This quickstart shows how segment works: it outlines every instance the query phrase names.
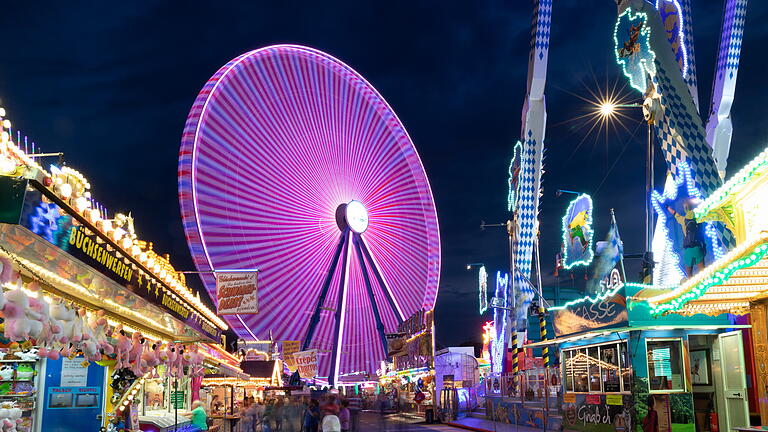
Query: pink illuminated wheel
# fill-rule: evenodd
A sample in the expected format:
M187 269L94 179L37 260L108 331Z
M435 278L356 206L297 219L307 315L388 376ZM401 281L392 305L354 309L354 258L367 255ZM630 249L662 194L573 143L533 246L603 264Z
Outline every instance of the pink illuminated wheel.
M399 119L375 89L349 66L322 52L301 46L277 45L245 53L226 64L207 82L191 109L182 140L179 165L179 190L182 215L189 246L198 271L259 268L259 314L226 317L240 337L251 339L302 340L302 349L319 349L319 375L334 385L340 378L375 372L386 355L385 333L397 331L398 324L418 310L434 308L440 269L440 241L435 207L428 180L416 150ZM212 274L202 277L209 292L215 295L215 283Z

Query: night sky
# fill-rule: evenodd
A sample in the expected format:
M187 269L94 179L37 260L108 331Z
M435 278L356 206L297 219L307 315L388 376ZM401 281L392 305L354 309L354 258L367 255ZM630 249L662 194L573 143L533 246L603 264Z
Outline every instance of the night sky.
M215 2L162 2L55 2L43 7L23 1L5 5L0 20L0 97L12 122L46 151L64 151L67 163L85 174L91 182L94 196L113 212L131 210L140 237L154 242L157 251L170 253L176 269L193 269L179 215L176 175L180 137L189 108L204 83L220 66L241 53L275 43L297 43L326 51L356 69L383 95L401 119L419 151L433 189L440 221L443 253L441 283L436 315L438 343L446 346L479 339L483 317L478 316L476 274L465 269L466 262L485 262L491 274L507 265L506 233L499 229L480 230L481 219L491 223L506 221L507 168L512 146L519 136L521 111L526 85L527 61L532 7L524 0L468 2ZM600 88L625 86L613 55L614 2L609 0L555 1L547 84L548 124L542 206L542 269L547 283L560 242L560 220L569 200L553 193L560 188L591 193L595 200L596 239L603 239L609 222L609 209L614 207L627 254L643 251L644 131L639 110L622 126L600 135L577 117L586 113L586 103L579 99ZM728 172L736 171L768 145L764 103L768 95L768 85L764 82L768 10L766 3L753 0L749 5L733 116L734 132ZM721 17L722 1L694 0L693 24L701 106L707 112ZM663 182L665 166L657 150L657 185ZM622 94L637 98L625 87Z

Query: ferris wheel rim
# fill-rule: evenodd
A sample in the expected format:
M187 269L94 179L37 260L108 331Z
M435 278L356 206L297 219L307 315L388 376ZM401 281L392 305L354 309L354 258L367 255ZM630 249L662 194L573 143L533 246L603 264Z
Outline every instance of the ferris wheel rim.
M392 204L403 205L406 213L402 222L391 232L374 230L373 235L365 230L358 234L365 244L367 239L372 242L370 265L385 270L383 290L387 290L396 299L409 293L418 293L406 307L395 302L396 315L410 314L415 304L424 309L430 309L434 307L439 286L441 249L439 223L434 195L421 158L408 132L390 105L375 88L356 71L336 58L316 49L294 45L274 45L243 53L220 68L203 87L188 116L182 143L182 153L187 153L188 160L180 153L179 190L186 236L197 270L213 272L222 268L234 268L222 260L222 248L226 248L221 231L210 237L212 210L210 201L213 195L210 189L211 163L219 169L233 162L225 157L217 158L212 155L217 143L205 129L216 128L215 119L223 113L220 104L213 103L217 94L222 94L221 99L225 104L228 92L237 93L237 85L243 85L243 78L232 74L243 66L238 74L247 75L248 68L255 68L261 63L277 67L288 67L294 59L291 53L275 52L273 57L265 56L263 60L255 59L247 65L242 64L262 52L284 49L296 50L299 59L332 75L346 86L350 97L358 98L367 110L358 115L373 115L373 125L357 123L363 142L374 143L378 149L366 150L365 155L380 154L395 161L397 174L363 175L360 180L373 183L374 187L383 181L402 185L394 198L388 197L378 205L386 218L398 217L398 211L388 211L385 207ZM388 274L402 258L393 258L393 251L401 250L406 244L414 242L419 245L417 249L425 253L417 261L421 264L405 263L419 270L396 271L394 276ZM237 316L230 321L239 321L234 327L240 337L258 339L264 336L263 327L255 318ZM228 262L250 259L269 274L273 260L246 253ZM310 83L301 81L305 76L292 76L299 88L276 88L276 92L304 91ZM399 284L390 285L388 279L404 281L403 274L419 283L404 290ZM277 276L273 277L269 289L286 278L284 265L279 267ZM372 334L367 328L347 337L362 341ZM327 259L308 255L312 261L306 269L311 270ZM356 296L360 295L360 275L351 276ZM230 201L219 208L241 211L240 204ZM381 242L394 235L402 243L381 246ZM350 323L357 322L371 311L362 311L349 318ZM384 136L368 133L376 124L385 130ZM315 301L316 291L299 300L302 304ZM232 146L222 147L230 151L243 145L239 142L232 142ZM383 308L388 307L377 293L375 301ZM286 126L301 120L301 115L286 121ZM298 325L280 323L278 327L304 328ZM367 360L368 355L355 353L357 359ZM271 238L269 233L259 233L263 239ZM227 181L239 174L234 172L228 174ZM204 280L208 292L213 293L210 284ZM296 317L299 322L307 319L305 315ZM362 297L358 304L370 304ZM231 76L230 86L222 86ZM240 118L229 115L228 119L236 121ZM359 273L363 263L353 269ZM275 215L265 214L264 221ZM321 123L335 120L326 117ZM281 98L294 93L281 93ZM236 189L233 193L237 195L243 192ZM244 221L236 216L235 223ZM228 225L224 229L230 229L235 225ZM350 232L350 249L353 236ZM274 240L257 240L269 243ZM259 117L259 122L269 117ZM421 237L411 237L420 232ZM355 359L348 364L357 364ZM244 97L254 97L255 93ZM376 169L384 169L383 164ZM349 258L356 262L356 257Z

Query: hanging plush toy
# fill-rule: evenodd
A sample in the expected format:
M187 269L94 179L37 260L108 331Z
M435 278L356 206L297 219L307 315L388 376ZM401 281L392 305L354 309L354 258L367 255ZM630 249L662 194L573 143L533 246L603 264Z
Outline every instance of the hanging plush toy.
M3 308L3 314L5 318L5 322L4 337L13 341L22 341L28 339L32 326L32 322L27 316L27 311L29 308L29 298L23 289L18 287L6 293L5 297L6 303Z
M82 322L85 324L82 330L82 339L79 344L79 348L87 359L93 361L101 360L100 346L97 342L92 329L89 323L86 308L81 308L78 313Z
M16 407L14 402L5 402L0 405L0 420L2 418L3 432L18 432L17 426L21 423L22 410L20 408Z
M66 345L73 342L74 331L74 321L76 316L75 311L66 306L66 304L62 301L58 301L51 307L51 315L59 324L62 330L58 338L58 342L63 345Z
M147 371L153 370L153 378L159 378L156 368L160 362L159 354L160 355L159 347L161 343L159 340L150 346L149 349L145 349L144 353L142 355L142 360L147 369Z
M129 362L131 366L131 370L138 376L143 375L142 359L142 355L144 350L144 343L145 341L140 332L134 332L131 337L131 348L129 352Z
M193 345L189 347L191 353L190 366L190 376L194 377L203 376L204 372L202 367L204 359L204 355L199 351L199 347L197 345Z
M53 350L52 348L57 337L62 331L61 327L56 320L52 318L49 303L43 299L41 299L42 293L39 286L36 282L31 282L27 288L32 291L38 293L37 298L30 298L30 306L34 319L39 322L40 328L39 332L35 334L36 330L32 329L32 336L35 340L36 344L39 348L38 354L41 358L45 357L53 359Z
M106 335L108 323L105 317L105 311L100 310L92 314L88 323L96 343L105 355L109 355L113 353L114 349L107 339Z
M174 369L178 355L175 343L168 343L164 352L161 356L164 360L163 360L166 367L165 372L165 376L168 377L174 376Z
M183 344L177 344L176 347L177 353L175 361L173 362L172 371L172 376L179 378L183 376L184 357L185 351Z
M11 285L15 285L15 288L20 288L22 283L20 275L15 269L12 263L8 258L4 257L0 257L0 286ZM4 307L4 302L0 304L0 308Z
M118 325L113 334L113 338L116 339L115 351L116 357L116 361L115 368L118 369L126 368L130 366L129 360L129 356L131 348L131 340L126 335L122 325Z
M38 282L34 281L27 284L27 290L37 294L38 299L32 296L28 297L29 306L25 312L30 324L30 328L29 337L36 341L40 336L43 330L43 323L45 319L42 314L42 309L43 307L41 303L45 303L43 299L39 298L41 290Z

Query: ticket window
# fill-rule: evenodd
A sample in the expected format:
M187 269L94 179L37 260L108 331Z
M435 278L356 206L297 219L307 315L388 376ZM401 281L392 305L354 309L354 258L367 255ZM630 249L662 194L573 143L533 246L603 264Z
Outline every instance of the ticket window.
M567 393L612 393L631 392L632 371L628 355L626 342L612 342L604 344L566 349L562 351L563 382Z
M646 339L646 348L649 382L649 391L652 393L660 393L681 392L685 392L685 374L683 366L682 341L680 338L671 338L667 339Z

